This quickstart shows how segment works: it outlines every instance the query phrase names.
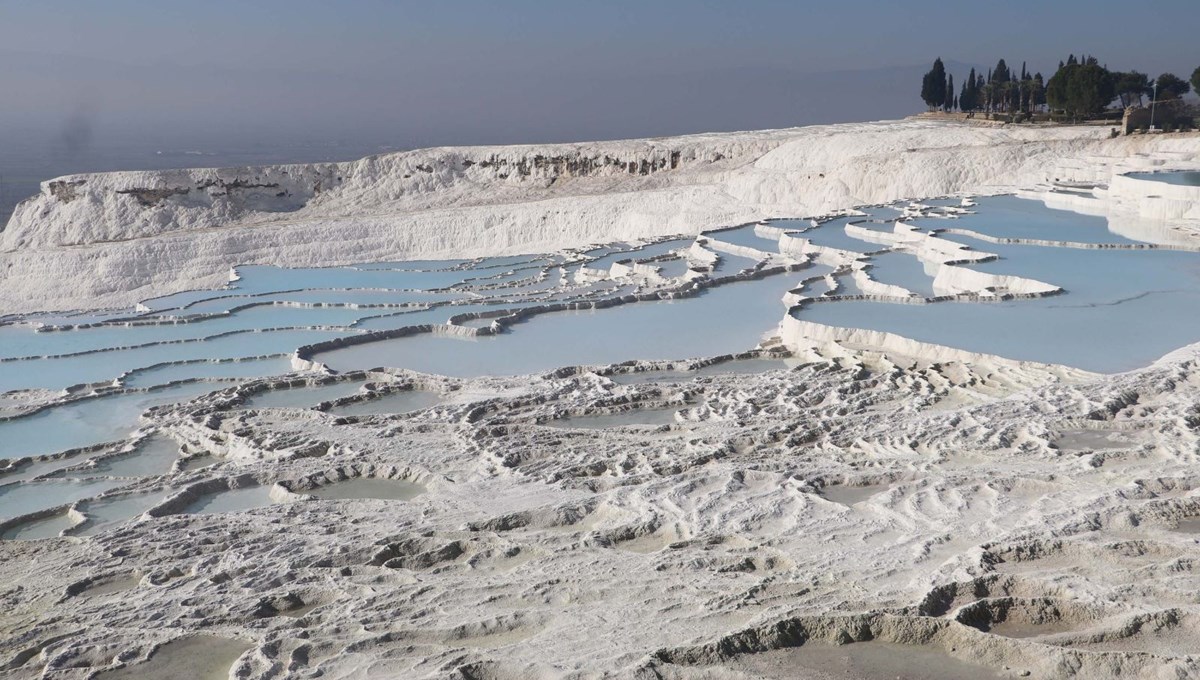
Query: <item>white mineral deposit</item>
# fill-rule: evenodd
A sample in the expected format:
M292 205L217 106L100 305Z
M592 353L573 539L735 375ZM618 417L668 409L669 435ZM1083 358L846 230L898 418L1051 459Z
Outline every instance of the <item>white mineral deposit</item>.
M1113 135L1109 125L998 125L920 116L903 120L592 143L425 148L340 163L79 174L52 179L18 206L0 236L0 676L62 680L134 678L726 679L775 678L1200 678L1200 312L1200 137L1195 133Z

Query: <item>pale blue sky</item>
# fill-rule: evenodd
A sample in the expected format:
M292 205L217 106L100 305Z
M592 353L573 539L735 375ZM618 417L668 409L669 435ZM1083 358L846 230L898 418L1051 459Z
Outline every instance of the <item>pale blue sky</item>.
M1068 53L1093 53L1112 68L1135 68L1155 75L1169 69L1186 78L1200 62L1200 3L1196 0L988 2L837 2L630 0L385 1L245 0L58 0L54 2L0 1L0 94L0 129L66 128L82 122L92 130L152 135L313 136L356 134L404 146L447 143L503 142L635 136L893 117L918 108L919 68L938 56L965 66L951 69L959 83L969 64L991 65L1002 56L1018 69L1022 60L1048 76ZM851 69L875 70L870 74L812 81L806 74Z

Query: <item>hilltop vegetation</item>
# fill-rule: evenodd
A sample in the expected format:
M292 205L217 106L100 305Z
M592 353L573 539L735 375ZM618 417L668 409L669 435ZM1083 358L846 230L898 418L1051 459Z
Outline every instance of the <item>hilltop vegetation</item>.
M1031 120L1039 114L1050 120L1077 121L1103 116L1114 105L1120 109L1144 106L1150 101L1162 102L1178 100L1194 88L1200 93L1200 66L1193 72L1190 83L1172 73L1164 73L1153 79L1138 71L1112 71L1095 57L1085 55L1080 58L1070 55L1047 81L1040 72L1031 73L1023 62L1019 73L1012 72L1003 58L985 75L972 69L956 94L953 75L946 73L942 60L938 57L923 78L921 96L930 111L959 111L971 114L981 113L994 118L998 114L1015 122Z

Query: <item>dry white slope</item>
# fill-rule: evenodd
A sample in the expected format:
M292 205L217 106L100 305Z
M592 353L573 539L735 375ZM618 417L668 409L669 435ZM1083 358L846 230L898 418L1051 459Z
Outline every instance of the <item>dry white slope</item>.
M395 259L489 255L541 251L616 239L683 233L770 216L800 216L901 198L1001 190L1044 182L1058 166L1098 155L1119 158L1156 150L1200 151L1196 137L1108 139L1108 128L995 128L912 120L609 142L526 146L437 148L370 157L346 163L73 175L44 183L40 194L20 204L0 237L0 312L127 305L152 295L224 284L230 265L245 263L315 266Z

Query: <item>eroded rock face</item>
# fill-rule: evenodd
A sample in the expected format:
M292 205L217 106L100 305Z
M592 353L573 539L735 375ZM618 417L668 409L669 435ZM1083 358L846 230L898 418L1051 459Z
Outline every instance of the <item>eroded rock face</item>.
M44 183L42 195L24 204L12 218L13 230L26 232L18 240L8 239L5 244L21 247L79 245L221 226L256 215L302 211L317 195L329 202L339 195L371 193L370 200L392 203L417 195L429 197L430 205L458 203L463 197L457 185L469 181L474 187L500 182L542 191L561 179L583 179L624 175L639 177L677 169L686 164L718 162L726 158L720 151L699 159L695 146L686 151L657 145L629 149L613 148L616 155L600 154L580 145L572 147L554 147L556 154L539 153L535 150L439 149L401 153L354 162L244 168L115 173L94 176L89 187L87 179L68 178ZM66 208L79 198L86 198L87 209ZM446 191L454 196L453 201L435 198ZM36 230L23 228L32 221L41 223ZM53 218L58 226L47 224Z
M69 203L79 197L76 191L77 188L86 184L86 180L56 180L47 183L46 188L50 195L65 203Z

